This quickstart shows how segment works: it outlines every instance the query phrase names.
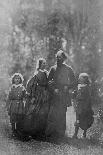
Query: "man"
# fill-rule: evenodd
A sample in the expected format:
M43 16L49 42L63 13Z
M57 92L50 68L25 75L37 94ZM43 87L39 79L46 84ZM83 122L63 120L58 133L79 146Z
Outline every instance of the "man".
M49 83L50 99L50 109L48 117L47 127L46 132L47 139L52 140L54 140L55 137L57 141L57 138L65 135L66 125L66 116L67 106L71 106L71 101L69 93L69 90L75 87L76 86L76 82L75 77L73 71L71 67L65 64L65 60L67 59L67 55L61 50L59 51L58 51L56 55L56 59L57 61L55 66L51 67L51 69L48 78Z

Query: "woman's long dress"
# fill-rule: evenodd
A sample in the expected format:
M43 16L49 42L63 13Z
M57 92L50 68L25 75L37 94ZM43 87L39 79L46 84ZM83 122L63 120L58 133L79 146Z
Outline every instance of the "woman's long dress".
M62 64L60 67L56 66L52 67L50 71L49 76L48 78L50 82L49 83L49 90L51 94L50 99L49 97L50 106L50 110L48 116L48 122L46 130L46 136L51 138L55 138L59 136L64 136L66 128L66 116L67 106L71 106L71 101L69 93L69 88L73 88L75 86L75 82L76 83L74 74L71 68L72 67L67 66L66 64ZM55 91L55 89L58 89L59 91L57 94ZM66 89L65 87L66 85Z
M47 121L48 112L49 108L48 99L47 80L47 75L46 71L39 70L37 74L32 77L29 81L27 85L27 93L29 94L26 106L27 106L26 111L26 116L23 122L23 132L24 132L32 136L38 137L42 136L45 132L46 125ZM31 101L34 97L35 99L35 100L32 104Z

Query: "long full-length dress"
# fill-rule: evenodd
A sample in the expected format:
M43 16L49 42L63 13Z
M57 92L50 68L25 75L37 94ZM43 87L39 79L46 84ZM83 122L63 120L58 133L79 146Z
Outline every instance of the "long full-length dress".
M13 126L14 123L18 123L22 118L23 120L23 118L25 114L25 104L24 102L26 91L23 85L19 84L21 85L12 85L12 86L9 92L7 103L7 107L8 113L10 116L10 121Z
M48 116L48 121L46 131L46 135L48 138L51 137L55 138L56 137L60 136L64 136L66 128L66 116L67 106L71 106L71 101L69 93L69 89L73 88L75 86L76 82L74 74L72 68L65 64L62 64L60 67L56 65L51 68L48 79L49 81L49 90L51 95L50 96L49 100L50 104L50 108ZM60 91L56 93L55 90L55 89L57 89Z
M26 116L23 123L23 131L28 134L35 137L42 136L45 132L46 125L47 121L48 112L49 108L48 99L47 80L47 72L43 70L39 70L29 81L27 84L27 88L28 98L26 106ZM34 97L35 99L35 100L32 104L31 101Z

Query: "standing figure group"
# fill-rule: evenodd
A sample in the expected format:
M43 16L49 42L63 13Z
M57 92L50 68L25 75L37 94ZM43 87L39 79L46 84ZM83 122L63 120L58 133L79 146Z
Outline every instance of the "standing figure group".
M79 126L84 130L84 135L86 138L86 132L88 128L92 125L93 121L93 112L91 106L91 99L89 85L89 78L87 74L80 74L78 83L75 77L74 73L71 67L65 64L67 57L66 53L61 50L56 53L56 64L51 68L49 73L46 69L46 61L42 58L38 60L37 66L36 70L34 74L27 83L26 88L23 85L23 76L19 73L14 74L12 78L12 84L11 88L9 92L7 104L8 113L10 116L10 120L12 127L13 134L15 134L24 137L31 137L35 139L43 139L48 141L52 141L57 140L65 135L66 125L66 112L68 106L72 106L71 101L70 90L77 90L72 96L76 101L76 114L75 133L73 137L77 137Z

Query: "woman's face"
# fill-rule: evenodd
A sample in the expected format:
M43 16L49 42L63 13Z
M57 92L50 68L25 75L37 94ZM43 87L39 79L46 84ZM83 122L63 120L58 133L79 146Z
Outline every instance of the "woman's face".
M20 80L21 80L19 76L17 76L14 78L14 82L16 85L20 84Z
M43 61L41 65L41 69L45 69L46 65L46 61Z

